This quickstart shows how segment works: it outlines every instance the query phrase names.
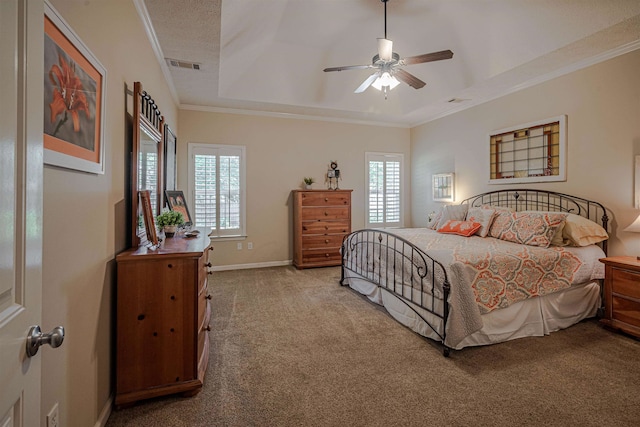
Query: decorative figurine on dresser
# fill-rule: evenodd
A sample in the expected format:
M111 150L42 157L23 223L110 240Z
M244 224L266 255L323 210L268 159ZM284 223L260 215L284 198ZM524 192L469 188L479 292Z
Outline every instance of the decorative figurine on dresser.
M326 174L327 179L328 183L328 190L338 190L339 186L338 182L341 178L341 174L336 161L331 161L329 168ZM333 188L333 181L335 178L335 188Z
M131 223L130 248L117 255L115 405L120 408L140 400L177 393L187 396L196 395L202 388L209 357L209 324L211 313L207 282L211 242L205 233L198 234L178 233L173 237L159 240L154 217L159 215L162 204L162 167L144 170L144 154L152 154L162 166L163 119L150 106L154 101L142 88L140 83L136 82L132 94L134 98L132 148L131 159L139 159L131 165L130 209ZM150 174L154 174L153 179L148 179Z
M294 252L293 263L298 269L314 267L336 266L341 265L341 255L340 250L344 236L351 232L351 190L293 190L294 245Z

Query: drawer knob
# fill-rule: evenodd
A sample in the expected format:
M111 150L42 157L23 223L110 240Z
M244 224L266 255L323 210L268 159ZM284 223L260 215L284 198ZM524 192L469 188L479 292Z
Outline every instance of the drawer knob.
M215 249L213 247L209 247L208 249L209 251L213 251Z
M327 252L327 254L325 254L325 257L329 257L330 256Z
M212 299L212 296L209 294L207 294L205 298L205 299L210 300Z
M327 230L330 228L327 226L325 226L325 229Z
M328 212L325 211L324 214L326 216L328 216Z
M206 331L211 331L211 329L210 325L207 325L205 328Z
M207 273L208 275L212 275L214 273L212 271L208 271Z
M206 267L212 267L212 263L211 262L207 262L209 263L205 264Z
M325 197L324 201L325 199L325 202L328 202L329 199Z
M329 239L325 239L325 243L329 244L327 243L329 243Z

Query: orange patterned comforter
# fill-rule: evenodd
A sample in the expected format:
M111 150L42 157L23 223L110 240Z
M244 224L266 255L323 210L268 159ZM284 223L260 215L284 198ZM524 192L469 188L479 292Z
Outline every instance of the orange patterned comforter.
M505 307L527 298L545 295L567 288L575 284L583 283L604 277L604 266L597 260L605 255L599 247L591 246L582 248L566 247L556 247L544 248L513 243L492 238L468 237L441 234L429 229L394 229L395 234L408 240L444 264L451 266L453 262L462 265L470 282L471 287L481 313L486 313L496 309Z

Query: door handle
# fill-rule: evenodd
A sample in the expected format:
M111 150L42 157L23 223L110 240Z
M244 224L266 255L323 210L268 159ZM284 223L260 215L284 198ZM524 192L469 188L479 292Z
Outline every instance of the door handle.
M37 354L39 347L45 344L49 344L51 347L56 348L62 344L64 339L64 328L60 326L55 327L51 332L43 334L39 325L31 327L27 337L26 348L27 357L32 357Z

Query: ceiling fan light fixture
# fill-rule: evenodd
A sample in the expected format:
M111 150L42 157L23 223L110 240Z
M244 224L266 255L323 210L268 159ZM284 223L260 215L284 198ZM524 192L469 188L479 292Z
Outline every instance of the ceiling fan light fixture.
M384 71L371 85L378 90L382 91L385 87L391 90L401 83L392 75L388 72Z
M380 59L387 62L392 60L392 54L393 54L392 50L393 42L385 38L378 38L378 54Z

